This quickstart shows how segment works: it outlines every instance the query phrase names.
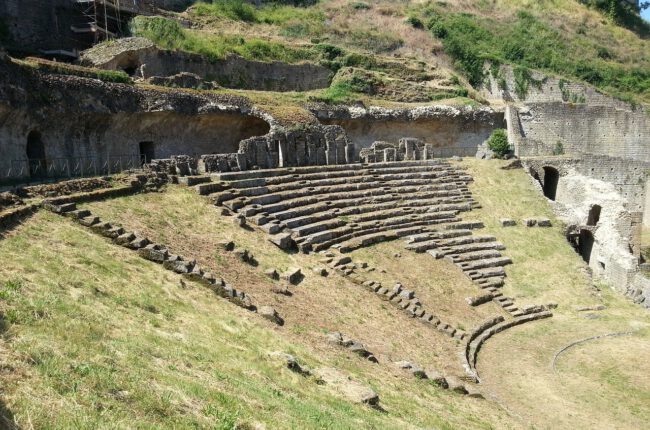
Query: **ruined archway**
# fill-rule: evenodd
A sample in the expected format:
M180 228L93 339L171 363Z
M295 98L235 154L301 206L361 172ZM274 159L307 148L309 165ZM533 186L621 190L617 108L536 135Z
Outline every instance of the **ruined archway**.
M30 176L35 177L41 177L46 176L47 170L45 147L40 132L36 130L31 130L27 137L26 150L26 157L28 161L29 171Z
M543 189L544 195L551 200L555 200L559 181L559 174L558 170L553 167L545 166L543 168L544 172Z

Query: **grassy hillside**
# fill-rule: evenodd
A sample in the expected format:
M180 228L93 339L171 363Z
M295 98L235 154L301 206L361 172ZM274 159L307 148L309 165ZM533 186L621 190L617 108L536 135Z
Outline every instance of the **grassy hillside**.
M22 428L356 428L541 428L642 428L650 417L648 365L637 357L650 353L650 314L613 292L594 285L582 270L585 265L569 246L544 199L524 170L500 171L501 163L470 160L462 162L476 180L470 187L483 208L466 214L465 219L480 219L507 248L504 254L513 257L504 291L521 305L558 302L553 319L523 325L495 336L484 345L477 364L486 401L452 394L396 368L391 362L405 359L451 374L461 374L457 342L409 317L338 274L320 278L310 268L320 266L318 256L283 253L268 242L264 233L239 228L190 189L170 185L164 192L131 196L85 205L94 213L169 246L172 251L196 260L251 296L257 305L273 305L287 322L280 328L215 296L212 292L139 257L65 218L41 212L0 241L0 312L3 330L0 339L0 411L6 422L16 421ZM353 252L354 260L369 262L383 282L399 282L414 289L424 304L446 319L469 330L480 322L503 311L492 302L473 309L464 302L473 286L452 264L404 250L400 240ZM272 351L289 352L308 367L334 367L376 390L385 412L352 403L330 387L289 371L267 355ZM306 278L287 297L270 292L275 282L263 275L267 268L285 269L294 266L302 268ZM325 333L336 329L364 343L380 360L375 365L326 342ZM554 228L499 227L499 217L550 216ZM219 249L218 242L226 238L252 251L259 265L252 266ZM559 356L554 370L551 363L555 354L572 341L620 331L630 334L579 344ZM579 307L604 305L601 311L579 311Z
M134 21L134 33L151 38L163 47L184 49L218 58L232 51L251 59L290 61L312 60L328 66L335 72L344 67L359 67L365 70L385 72L394 77L400 74L382 64L382 58L399 58L405 66L420 64L425 72L421 79L450 93L462 83L453 74L458 74L475 88L483 82L483 62L487 60L542 70L591 84L618 97L639 102L650 102L650 25L625 9L603 7L602 1L592 0L502 0L404 1L370 0L366 1L322 0L313 5L301 7L270 3L259 9L236 0L215 0L193 6L181 16L193 23L192 29L183 29L170 20L139 18ZM340 97L335 101L350 101L357 94L366 92L367 85L344 87L346 97Z

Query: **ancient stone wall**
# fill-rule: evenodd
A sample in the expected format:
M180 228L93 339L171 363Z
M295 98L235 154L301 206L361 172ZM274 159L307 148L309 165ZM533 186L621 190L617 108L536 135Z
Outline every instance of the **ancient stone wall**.
M431 106L410 109L360 108L349 107L330 108L319 105L311 110L323 124L338 125L345 129L351 142L354 144L356 158L362 149L368 148L376 141L398 142L401 138L408 137L419 139L431 146L433 150L433 156L464 155L474 155L479 144L486 140L494 129L505 127L503 115L488 108L477 109L469 107L458 108L443 106Z
M650 163L604 156L584 155L578 158L560 157L534 158L525 160L524 164L534 178L538 179L541 187L546 183L545 168L552 167L560 174L552 204L555 212L569 226L567 233L577 236L583 231L587 231L594 237L594 243L588 259L589 265L595 274L602 277L620 291L631 295L631 285L638 272L638 266L641 255L641 230L646 199L646 172L650 167ZM600 208L597 222L590 218L590 214L596 205Z
M505 116L508 124L509 140L515 145L515 154L522 157L554 155L560 153L572 155L585 153L650 161L650 150L647 144L647 138L650 134L650 117L644 109L603 94L593 87L532 71L526 85L525 95L515 90L518 85L512 67L503 65L496 76L488 67L486 71L487 81L481 92L484 97L508 103ZM523 86L520 79L519 87Z
M195 74L207 81L215 81L224 87L272 91L305 91L329 87L333 74L329 69L312 63L290 64L279 62L264 62L247 60L233 54L222 60L212 60L200 55L183 52L159 49L146 39L140 38L126 38L114 42L109 45L99 45L85 52L82 57L82 64L112 70L124 70L139 77L148 78L158 76L166 77L185 72Z
M174 154L200 154L237 152L241 140L257 135L266 135L271 127L268 115L253 109L247 99L206 93L198 94L193 92L144 90L130 85L104 83L97 80L69 76L47 75L0 60L0 72L5 78L0 84L0 152L3 156L0 164L28 158L27 145L31 138L42 148L40 158L54 159L63 158L96 157L101 161L111 156L141 155L140 142L146 142L149 157L164 158Z

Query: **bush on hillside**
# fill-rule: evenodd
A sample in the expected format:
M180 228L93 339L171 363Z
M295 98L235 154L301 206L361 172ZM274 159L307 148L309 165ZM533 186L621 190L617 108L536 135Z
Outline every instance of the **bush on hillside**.
M493 151L498 158L502 158L510 152L510 146L508 141L507 134L506 130L502 129L495 129L488 140L488 145L489 149Z

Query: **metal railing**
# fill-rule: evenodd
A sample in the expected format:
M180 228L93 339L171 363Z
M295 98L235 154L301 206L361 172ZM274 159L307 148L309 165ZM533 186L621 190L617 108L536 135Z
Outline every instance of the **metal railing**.
M105 157L81 157L59 158L33 159L14 160L0 164L0 185L9 185L26 184L76 178L108 175L141 168L143 164L149 161L138 155L120 155Z

